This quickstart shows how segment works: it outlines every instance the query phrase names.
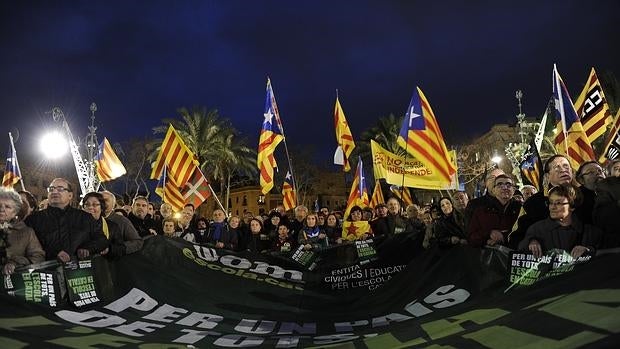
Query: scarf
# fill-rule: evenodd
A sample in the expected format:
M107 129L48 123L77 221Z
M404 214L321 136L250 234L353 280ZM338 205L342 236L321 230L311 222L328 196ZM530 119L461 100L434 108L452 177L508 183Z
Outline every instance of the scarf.
M215 241L220 241L224 226L225 223L224 222L216 223L218 222L213 222L212 224L213 230L212 239Z
M306 236L306 238L314 238L319 236L320 230L318 226L312 227L307 227L307 226L303 228L304 232L304 233Z

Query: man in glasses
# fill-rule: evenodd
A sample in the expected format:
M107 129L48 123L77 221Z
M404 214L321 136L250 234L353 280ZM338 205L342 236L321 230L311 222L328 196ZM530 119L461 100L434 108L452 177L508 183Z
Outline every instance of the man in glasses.
M605 172L598 162L594 161L589 161L580 165L580 166L576 174L576 179L581 184L580 191L581 189L582 199L581 204L576 208L574 212L583 223L589 224L593 224L592 214L596 197L596 184L601 180L606 178Z
M73 187L69 181L63 178L55 178L48 187L48 207L44 210L33 212L24 223L33 228L46 253L46 260L56 259L63 263L69 262L72 257L85 258L100 252L106 248L108 243L101 226L94 219L90 213L74 208L70 204L74 198Z
M469 244L475 247L486 246L503 245L507 242L507 237L518 217L521 207L521 203L512 199L516 188L511 177L505 174L500 174L495 178L492 190L494 195L485 202L484 206L477 207L473 213L468 226Z

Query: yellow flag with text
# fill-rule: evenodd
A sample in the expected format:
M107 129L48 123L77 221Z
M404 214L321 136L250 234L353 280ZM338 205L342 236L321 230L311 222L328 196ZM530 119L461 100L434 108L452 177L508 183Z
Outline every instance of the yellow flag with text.
M412 188L439 190L458 189L458 182L456 172L450 176L451 182L445 182L444 177L427 167L420 161L410 156L399 156L386 150L375 141L371 140L371 147L373 162L373 171L375 179L384 178L387 183ZM449 151L450 161L456 170L456 151Z

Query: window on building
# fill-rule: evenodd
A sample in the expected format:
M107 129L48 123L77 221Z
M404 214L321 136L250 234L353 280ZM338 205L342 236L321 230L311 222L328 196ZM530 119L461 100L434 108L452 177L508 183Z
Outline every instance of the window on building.
M245 195L244 194L242 204L243 206L247 206L247 196Z

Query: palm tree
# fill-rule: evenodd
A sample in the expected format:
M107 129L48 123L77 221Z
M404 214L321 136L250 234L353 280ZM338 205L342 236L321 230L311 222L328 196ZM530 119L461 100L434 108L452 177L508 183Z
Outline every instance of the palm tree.
M217 110L208 110L204 107L193 107L192 109L182 108L178 110L182 120L169 118L161 120L164 125L152 128L155 134L164 134L170 124L174 127L190 150L197 156L201 169L210 182L220 181L220 196L224 196L224 191L228 187L226 184L234 174L241 174L252 176L257 173L256 164L256 152L245 145L245 140L239 139L237 131L227 119L221 118ZM157 157L161 144L161 140L151 155L152 160ZM227 210L229 193L227 189L225 204Z
M400 156L405 156L406 154L405 150L397 144L397 140L402 123L403 118L394 116L394 114L391 114L386 117L381 117L377 120L377 124L369 129L363 132L360 138L362 142L359 145L359 153L362 157L370 159L370 140L374 140L387 150Z

